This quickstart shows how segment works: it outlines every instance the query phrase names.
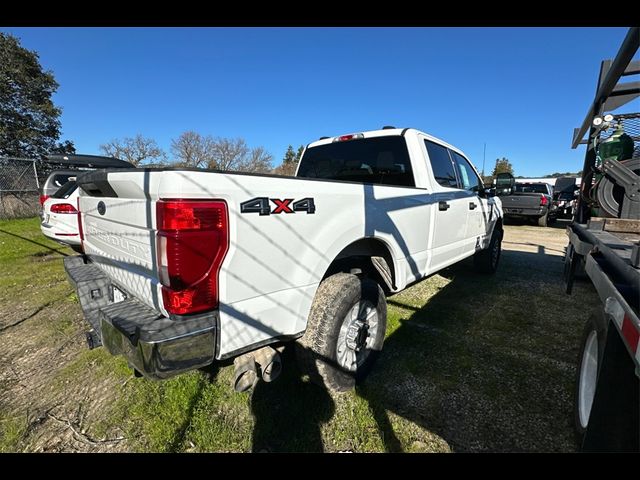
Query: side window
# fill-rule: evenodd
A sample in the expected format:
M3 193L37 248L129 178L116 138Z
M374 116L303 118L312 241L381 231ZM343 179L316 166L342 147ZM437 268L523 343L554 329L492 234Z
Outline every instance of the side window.
M483 187L483 183L467 159L455 152L451 151L452 156L455 162L457 171L463 188L465 190L480 191Z
M431 165L435 179L441 186L452 188L458 188L457 179L451 158L448 151L445 147L427 140L425 142Z

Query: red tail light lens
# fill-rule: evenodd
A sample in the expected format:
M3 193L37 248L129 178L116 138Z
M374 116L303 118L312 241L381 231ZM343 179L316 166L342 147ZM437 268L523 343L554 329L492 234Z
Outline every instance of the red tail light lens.
M44 202L50 197L47 195L40 195L39 198L40 205L43 206Z
M181 315L212 310L218 306L218 279L220 267L228 249L228 214L226 202L218 200L211 201L175 199L177 200L159 200L156 205L157 239L159 278L163 286L162 290L165 309L170 313Z
M540 206L543 206L548 204L548 200L546 196L542 195L541 194L540 202Z
M82 251L84 251L84 238L82 222L80 207L79 203L81 198L77 198L77 216L78 228Z
M62 203L60 204L56 204L52 205L50 209L51 213L66 214L77 214L78 210L71 204L66 203Z

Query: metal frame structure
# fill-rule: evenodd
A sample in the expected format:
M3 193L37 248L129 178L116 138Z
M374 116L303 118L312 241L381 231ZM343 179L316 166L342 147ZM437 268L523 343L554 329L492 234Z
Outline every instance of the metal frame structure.
M581 193L574 219L567 228L569 239L565 260L566 290L570 295L576 272L581 268L592 283L602 302L600 312L605 322L603 333L603 351L599 353L597 378L588 421L580 447L586 451L640 451L640 269L640 214L638 198L640 194L640 177L621 163L607 159L602 166L603 173L625 191L618 218L590 218L591 206L586 199L591 188L596 165L596 149L593 140L601 132L593 123L594 118L619 107L640 96L640 82L618 83L621 77L640 73L640 61L631 61L640 44L640 27L632 27L629 31L615 59L602 61L596 96L580 128L574 130L572 149L581 144L587 144L582 176ZM582 140L588 129L588 138Z
M596 152L589 140L597 133L597 129L591 123L596 116L601 116L604 112L616 109L640 96L640 82L618 83L622 77L640 73L640 61L633 61L633 57L640 47L640 27L633 27L629 30L615 59L602 61L595 98L580 127L573 130L572 150L581 144L587 144L582 173L581 193L574 218L577 223L586 223L590 215L590 208L585 199L585 191L591 187L594 171L596 156ZM587 139L582 139L587 131L589 132Z

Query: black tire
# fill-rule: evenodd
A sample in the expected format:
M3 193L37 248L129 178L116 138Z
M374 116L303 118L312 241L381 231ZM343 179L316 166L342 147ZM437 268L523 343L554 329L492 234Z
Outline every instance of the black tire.
M538 226L543 227L547 227L549 222L548 216L549 218L549 214L547 211L543 216L539 217L538 216L537 222Z
M495 227L489 244L489 245L486 249L476 252L474 256L474 267L479 273L490 274L494 274L497 270L501 254L501 243L503 235L503 231Z
M584 400L588 397L583 390L581 393L582 383L585 379L589 370L586 366L589 363L587 359L589 355L585 356L585 351L591 342L596 342L591 347L590 352L597 346L597 354L594 359L597 361L596 372L596 383L602 362L606 338L606 322L603 311L599 308L598 311L591 314L584 326L581 341L581 345L577 362L578 367L576 373L574 399L574 426L576 441L581 448L588 425L588 417ZM591 404L593 401L593 397L591 397Z
M310 380L335 392L343 392L354 388L357 381L365 377L375 362L383 345L386 328L387 307L384 292L378 283L369 278L345 273L338 273L325 279L318 288L311 308L306 331L303 337L296 342L296 355L301 373L309 375ZM339 364L338 355L338 346L342 325L350 332L349 325L354 325L353 320L348 324L347 315L357 305L359 310L362 305L376 311L377 323L375 338L371 337L368 326L361 335L362 328L358 328L355 342L368 342L367 348L361 348L363 363L356 365L354 370L348 370ZM346 347L346 342L340 346L343 352ZM368 321L363 322L368 325Z

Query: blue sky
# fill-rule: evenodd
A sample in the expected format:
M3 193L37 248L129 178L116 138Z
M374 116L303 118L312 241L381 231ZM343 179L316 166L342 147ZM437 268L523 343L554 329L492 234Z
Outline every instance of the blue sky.
M578 171L582 166L584 147L569 149L573 128L580 125L594 94L601 59L614 57L628 29L619 28L1 28L19 37L25 47L38 52L43 67L52 70L60 86L53 100L62 108L63 138L73 140L79 153L98 154L101 142L139 133L153 138L168 152L171 140L187 129L215 136L244 137L250 146L265 146L279 164L288 145L305 144L322 136L376 129L384 125L409 126L424 130L464 150L480 170L486 141L486 170L490 172L496 158L506 156L513 163L516 175L535 176L560 171Z

